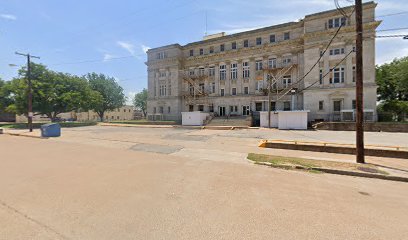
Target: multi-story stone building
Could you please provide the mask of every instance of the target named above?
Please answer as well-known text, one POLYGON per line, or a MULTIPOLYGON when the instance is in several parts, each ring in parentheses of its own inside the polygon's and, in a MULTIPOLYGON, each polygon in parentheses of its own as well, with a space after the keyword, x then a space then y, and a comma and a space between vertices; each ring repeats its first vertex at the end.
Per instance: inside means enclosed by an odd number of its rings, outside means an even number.
MULTIPOLYGON (((352 120, 355 106, 355 21, 353 7, 345 8, 350 17, 346 18, 337 9, 304 16, 301 20, 229 35, 223 33, 204 37, 203 41, 190 43, 183 46, 176 44, 150 49, 148 53, 148 107, 147 111, 150 116, 158 115, 166 119, 180 119, 182 111, 196 111, 213 112, 219 115, 247 115, 268 109, 268 90, 271 86, 271 109, 276 111, 281 110, 310 110, 309 120, 323 119, 332 121, 341 120, 352 120), (324 51, 333 37, 333 41, 326 52, 324 51), (340 31, 335 35, 341 25, 340 31)), ((363 45, 364 77, 364 108, 375 113, 376 103, 375 64, 375 30, 381 22, 375 20, 375 2, 368 2, 363 5, 364 38, 363 45)))

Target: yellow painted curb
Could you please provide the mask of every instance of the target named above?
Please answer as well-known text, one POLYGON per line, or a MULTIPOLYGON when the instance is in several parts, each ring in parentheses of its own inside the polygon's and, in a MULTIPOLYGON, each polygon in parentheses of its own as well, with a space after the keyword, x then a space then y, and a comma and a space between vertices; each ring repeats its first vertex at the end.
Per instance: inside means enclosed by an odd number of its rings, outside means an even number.
POLYGON ((260 145, 259 143, 258 147, 262 147, 265 148, 266 146, 267 140, 261 140, 260 145))

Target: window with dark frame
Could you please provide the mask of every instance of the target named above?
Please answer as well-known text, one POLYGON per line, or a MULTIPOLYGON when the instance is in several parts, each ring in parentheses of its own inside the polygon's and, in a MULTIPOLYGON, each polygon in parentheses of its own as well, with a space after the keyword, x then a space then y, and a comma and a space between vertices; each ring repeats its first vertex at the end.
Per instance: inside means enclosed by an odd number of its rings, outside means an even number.
POLYGON ((247 94, 245 95, 249 94, 249 88, 248 87, 244 87, 244 94, 247 94))
POLYGON ((291 105, 289 101, 285 101, 284 104, 284 111, 290 111, 291 110, 291 106, 289 105, 291 105))
POLYGON ((290 38, 290 32, 285 32, 284 35, 284 40, 289 40, 290 38))
POLYGON ((276 38, 275 34, 271 34, 270 37, 270 43, 275 43, 276 42, 276 38))
POLYGON ((243 43, 244 47, 249 47, 249 41, 248 40, 244 40, 244 45, 243 43))
POLYGON ((262 102, 256 102, 255 105, 255 111, 262 111, 262 102))

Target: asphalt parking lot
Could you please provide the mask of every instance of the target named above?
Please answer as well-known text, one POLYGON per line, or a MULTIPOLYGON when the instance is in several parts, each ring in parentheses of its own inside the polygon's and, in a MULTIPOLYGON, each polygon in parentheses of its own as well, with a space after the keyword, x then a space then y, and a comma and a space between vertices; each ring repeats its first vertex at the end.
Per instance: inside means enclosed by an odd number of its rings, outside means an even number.
MULTIPOLYGON (((408 184, 383 180, 279 170, 251 164, 246 160, 247 153, 252 152, 330 160, 354 161, 353 156, 336 154, 257 148, 260 139, 276 139, 349 143, 354 142, 354 135, 350 132, 310 131, 284 131, 260 129, 236 130, 204 130, 173 128, 95 127, 63 129, 63 136, 55 139, 41 139, 0 135, 0 239, 405 239, 408 232, 408 184)), ((366 133, 366 144, 408 146, 408 134, 388 133, 366 133)), ((407 160, 376 158, 367 158, 368 161, 387 164, 399 169, 408 169, 407 160)))

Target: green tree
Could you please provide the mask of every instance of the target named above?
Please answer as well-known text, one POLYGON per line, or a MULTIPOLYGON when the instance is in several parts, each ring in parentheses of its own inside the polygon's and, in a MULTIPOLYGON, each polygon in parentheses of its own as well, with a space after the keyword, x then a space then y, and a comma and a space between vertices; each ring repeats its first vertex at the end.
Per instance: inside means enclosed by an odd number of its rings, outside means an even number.
POLYGON ((378 87, 378 100, 391 100, 408 101, 408 56, 400 59, 395 59, 393 62, 376 67, 376 80, 378 87))
POLYGON ((95 98, 90 105, 90 109, 94 110, 98 115, 103 122, 104 120, 104 116, 106 111, 111 111, 124 105, 126 99, 123 92, 123 88, 117 83, 113 77, 110 77, 103 74, 91 73, 84 76, 84 77, 88 82, 92 90, 96 91, 100 94, 100 98, 95 98))
POLYGON ((4 112, 6 107, 9 105, 6 104, 6 100, 7 94, 5 94, 5 85, 6 85, 5 81, 0 78, 0 112, 4 112))
POLYGON ((136 109, 141 110, 145 118, 146 116, 147 112, 147 98, 148 96, 147 89, 144 88, 141 92, 135 94, 133 101, 134 105, 136 109))
POLYGON ((408 56, 400 59, 395 59, 393 62, 376 67, 376 82, 378 86, 378 100, 382 102, 378 107, 378 113, 383 118, 379 120, 389 121, 391 120, 404 121, 404 116, 408 116, 408 56))
MULTIPOLYGON (((97 93, 93 92, 85 79, 73 75, 49 70, 44 65, 31 63, 31 72, 33 100, 33 111, 37 114, 44 114, 53 121, 57 120, 57 115, 61 113, 80 110, 81 109, 85 110, 89 108, 89 103, 93 101, 93 98, 97 98, 97 93)), ((27 114, 27 82, 25 78, 27 69, 23 68, 19 70, 19 77, 14 79, 10 82, 9 91, 11 96, 13 96, 14 103, 8 106, 7 110, 20 114, 27 114)))

